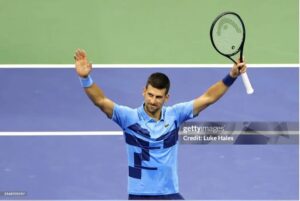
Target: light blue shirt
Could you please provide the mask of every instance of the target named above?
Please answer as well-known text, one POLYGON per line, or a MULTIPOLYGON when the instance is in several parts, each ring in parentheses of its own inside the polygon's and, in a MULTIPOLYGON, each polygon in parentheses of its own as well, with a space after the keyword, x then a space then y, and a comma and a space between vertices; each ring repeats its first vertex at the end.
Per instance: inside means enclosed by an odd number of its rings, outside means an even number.
POLYGON ((187 120, 193 118, 193 101, 181 103, 168 107, 163 107, 162 110, 161 118, 158 122, 148 116, 144 110, 143 105, 138 108, 133 109, 128 107, 115 104, 112 119, 122 128, 127 146, 128 164, 129 168, 128 187, 128 193, 136 195, 161 195, 177 193, 179 192, 178 185, 177 162, 178 146, 178 133, 180 125, 187 120))

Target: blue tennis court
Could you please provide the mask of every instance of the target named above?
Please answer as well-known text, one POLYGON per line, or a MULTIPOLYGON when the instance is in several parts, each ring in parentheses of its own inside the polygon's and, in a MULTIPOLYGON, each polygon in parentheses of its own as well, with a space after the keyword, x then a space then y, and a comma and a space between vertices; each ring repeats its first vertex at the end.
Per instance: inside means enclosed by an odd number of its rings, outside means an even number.
MULTIPOLYGON (((127 159, 124 139, 122 135, 86 135, 91 131, 100 131, 102 133, 121 130, 89 101, 81 87, 74 69, 42 68, 13 69, 3 68, 0 71, 0 133, 0 192, 15 191, 26 192, 26 196, 0 196, 0 199, 80 200, 127 199, 127 159), (44 132, 60 132, 79 131, 82 135, 72 136, 55 136, 43 135, 44 132), (32 132, 35 136, 22 136, 22 132, 32 132), (10 132, 19 133, 19 136, 8 136, 10 132)), ((179 170, 180 190, 185 199, 212 200, 297 200, 299 196, 299 143, 296 144, 217 145, 199 145, 181 144, 179 151, 179 170)), ((249 68, 248 75, 255 78, 252 83, 256 91, 252 96, 247 95, 240 78, 222 99, 199 115, 194 121, 205 122, 222 121, 227 122, 248 121, 271 122, 299 122, 299 68, 249 68)), ((171 78, 170 105, 195 98, 203 93, 210 85, 223 78, 228 71, 228 68, 131 68, 127 69, 117 68, 93 69, 93 78, 111 99, 120 104, 137 107, 143 103, 142 91, 149 73, 158 71, 166 73, 171 78)))

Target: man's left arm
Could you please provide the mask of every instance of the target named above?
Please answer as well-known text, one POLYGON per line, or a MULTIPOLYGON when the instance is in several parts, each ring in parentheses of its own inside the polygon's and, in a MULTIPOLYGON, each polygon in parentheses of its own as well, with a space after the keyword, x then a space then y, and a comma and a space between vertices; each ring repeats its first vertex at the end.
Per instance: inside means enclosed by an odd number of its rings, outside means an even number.
POLYGON ((246 72, 246 63, 244 62, 239 62, 233 66, 229 74, 222 80, 218 82, 213 85, 203 94, 199 97, 194 100, 193 111, 194 116, 197 116, 199 113, 210 105, 214 103, 222 97, 240 74, 246 72))

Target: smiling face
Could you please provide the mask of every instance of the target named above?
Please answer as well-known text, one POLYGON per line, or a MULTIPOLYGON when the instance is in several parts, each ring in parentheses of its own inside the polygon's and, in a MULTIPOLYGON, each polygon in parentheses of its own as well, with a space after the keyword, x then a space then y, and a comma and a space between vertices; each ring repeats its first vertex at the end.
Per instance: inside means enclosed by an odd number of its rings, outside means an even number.
POLYGON ((144 108, 147 114, 152 117, 156 119, 158 119, 160 118, 161 110, 165 102, 168 100, 169 96, 170 95, 166 94, 167 89, 160 89, 156 88, 149 84, 144 88, 143 94, 144 98, 144 108))

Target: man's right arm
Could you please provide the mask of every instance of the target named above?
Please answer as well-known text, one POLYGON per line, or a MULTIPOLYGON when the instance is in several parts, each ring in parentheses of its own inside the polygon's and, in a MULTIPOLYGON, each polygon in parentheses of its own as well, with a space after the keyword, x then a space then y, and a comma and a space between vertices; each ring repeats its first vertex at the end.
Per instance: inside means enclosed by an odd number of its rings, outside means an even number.
POLYGON ((106 114, 108 118, 112 118, 114 105, 114 102, 110 100, 110 99, 106 97, 100 87, 97 86, 97 84, 93 83, 90 87, 84 88, 86 93, 92 102, 98 107, 106 114))
POLYGON ((76 71, 81 80, 81 82, 83 86, 86 93, 92 102, 98 107, 110 118, 112 118, 113 114, 114 102, 107 98, 104 93, 102 89, 94 83, 89 75, 92 69, 92 64, 88 62, 87 56, 84 50, 77 49, 74 56, 75 62, 76 71))

